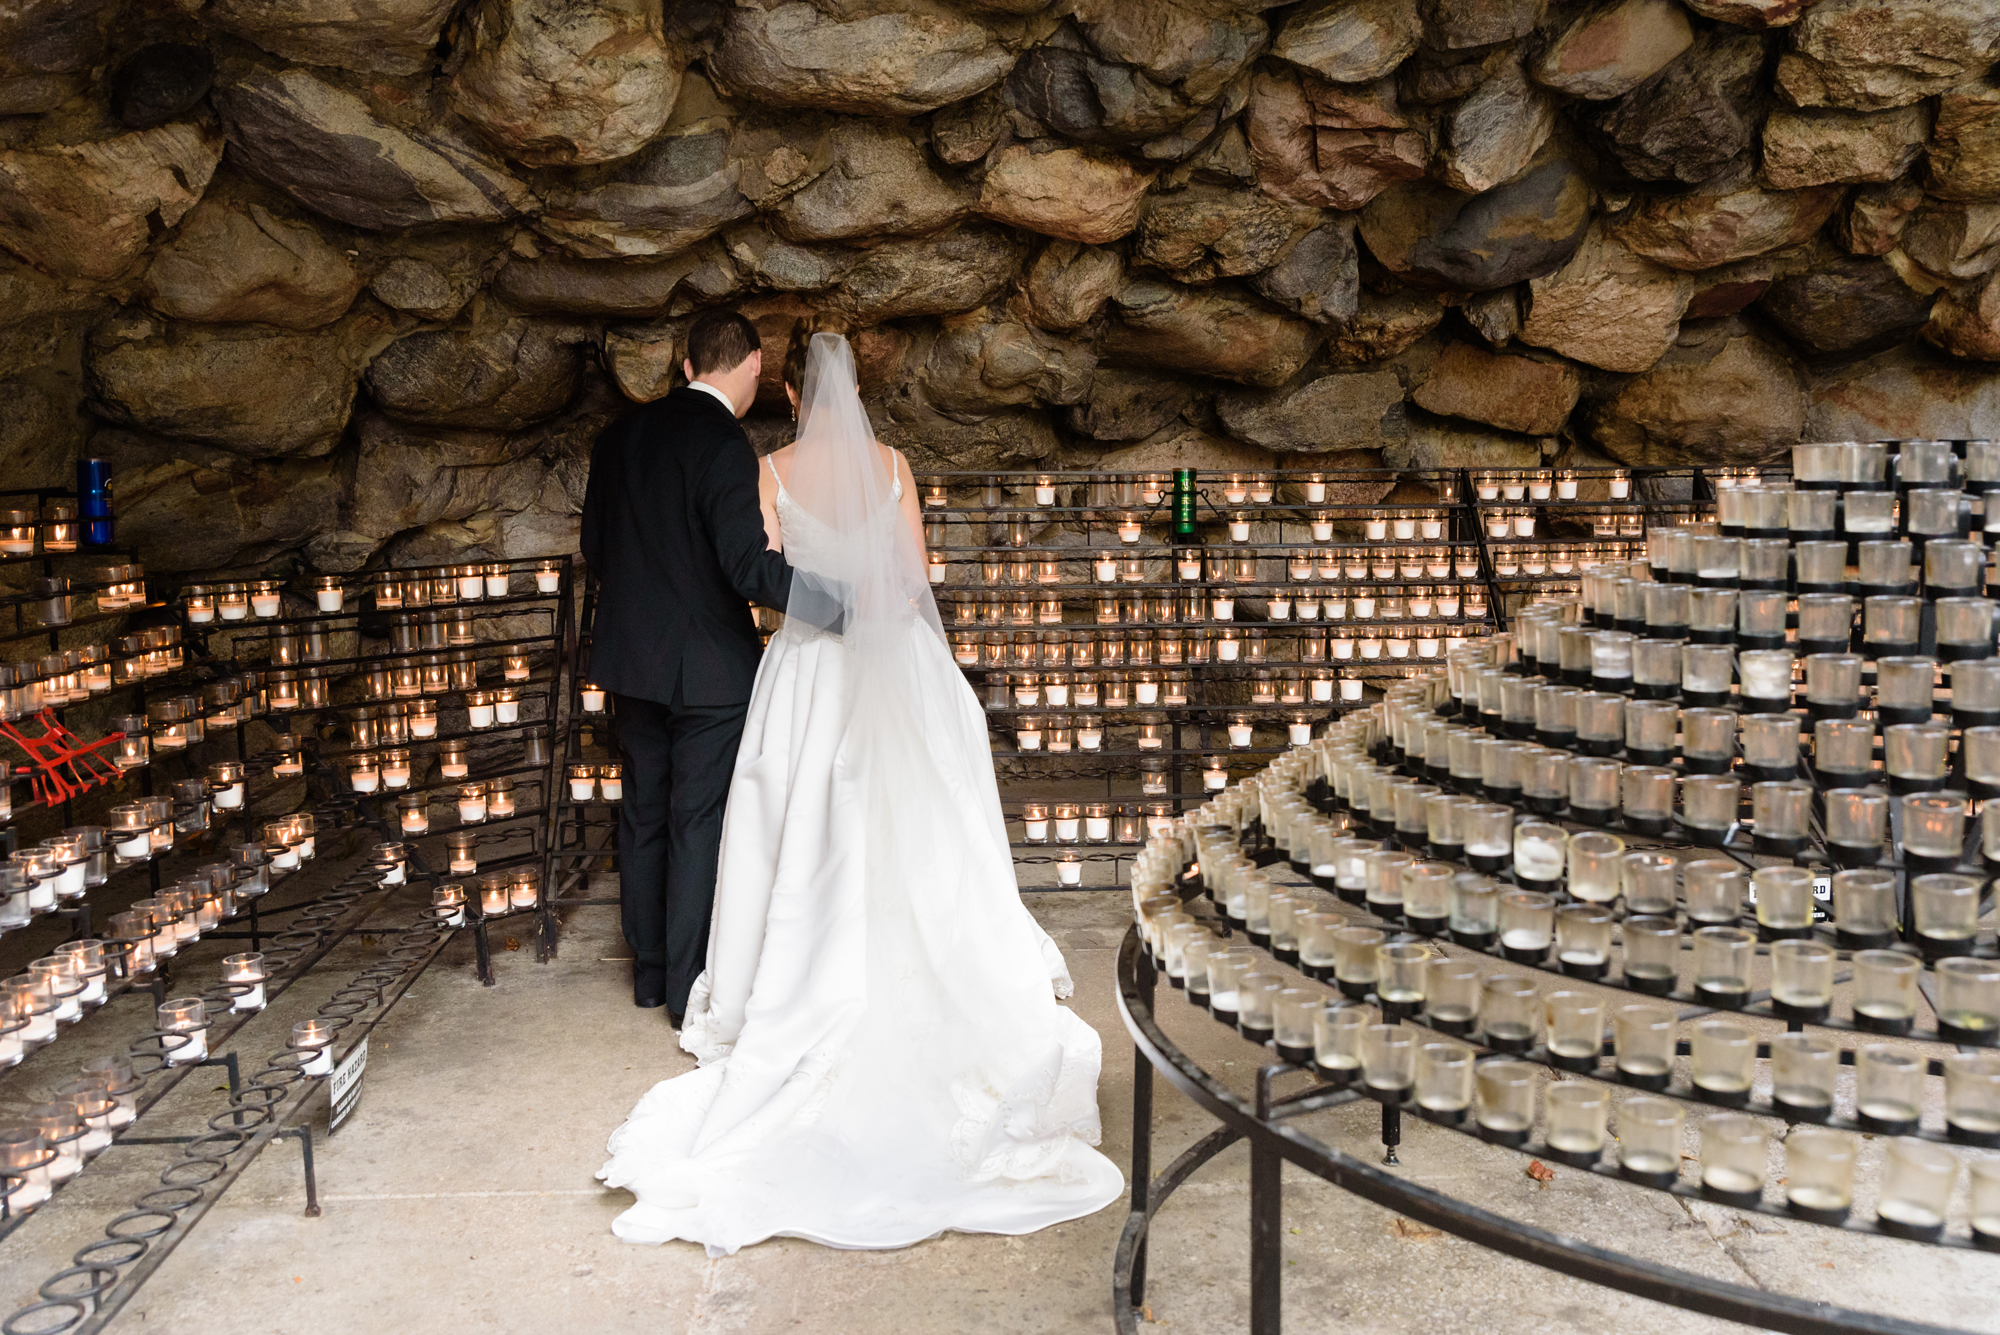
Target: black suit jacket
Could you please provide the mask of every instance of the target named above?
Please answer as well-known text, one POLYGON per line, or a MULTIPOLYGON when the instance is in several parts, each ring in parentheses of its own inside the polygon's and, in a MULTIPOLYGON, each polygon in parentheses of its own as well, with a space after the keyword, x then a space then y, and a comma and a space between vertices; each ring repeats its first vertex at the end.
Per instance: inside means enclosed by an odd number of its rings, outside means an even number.
POLYGON ((704 391, 684 387, 628 413, 601 434, 594 447, 581 524, 581 550, 600 583, 590 673, 596 683, 615 693, 671 703, 677 684, 687 705, 729 705, 748 701, 762 649, 748 603, 784 610, 791 587, 791 569, 781 555, 768 549, 758 501, 757 459, 739 423, 722 403, 704 391))

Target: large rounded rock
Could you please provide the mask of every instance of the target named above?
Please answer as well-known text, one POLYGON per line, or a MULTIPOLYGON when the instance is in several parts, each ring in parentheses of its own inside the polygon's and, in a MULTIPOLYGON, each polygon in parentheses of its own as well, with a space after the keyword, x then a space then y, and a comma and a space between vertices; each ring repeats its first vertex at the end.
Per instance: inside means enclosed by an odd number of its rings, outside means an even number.
POLYGON ((1427 42, 1440 49, 1455 51, 1486 47, 1523 37, 1533 30, 1543 8, 1543 0, 1420 0, 1427 42))
POLYGON ((1179 193, 1155 197, 1139 227, 1133 252, 1135 262, 1167 271, 1178 280, 1191 283, 1258 273, 1270 267, 1284 250, 1313 227, 1318 212, 1284 205, 1256 192, 1194 187, 1179 193))
POLYGON ((662 9, 646 0, 479 0, 467 17, 465 43, 468 55, 451 80, 451 104, 509 157, 532 166, 568 166, 613 161, 636 153, 665 125, 679 89, 683 61, 664 39, 662 9))
POLYGON ((1324 324, 1338 324, 1351 318, 1357 310, 1359 291, 1358 253, 1354 243, 1355 221, 1352 214, 1324 214, 1322 222, 1290 245, 1268 269, 1251 279, 1252 287, 1268 300, 1299 315, 1324 324))
POLYGON ((889 242, 865 252, 839 279, 839 303, 858 323, 871 324, 916 316, 955 314, 987 304, 1002 292, 1013 277, 1025 248, 1014 236, 989 227, 970 225, 932 237, 889 242))
POLYGON ((1924 201, 1924 191, 1914 181, 1901 180, 1860 189, 1851 196, 1836 223, 1835 235, 1840 245, 1850 254, 1885 255, 1897 248, 1904 227, 1924 201))
POLYGON ((1018 310, 1027 321, 1043 328, 1062 331, 1074 330, 1088 323, 1124 283, 1124 263, 1116 250, 1082 245, 1074 241, 1058 240, 1045 246, 1022 280, 1018 310))
POLYGON ((409 75, 431 68, 439 38, 457 0, 210 0, 201 11, 203 21, 233 33, 278 56, 304 64, 336 67, 377 74, 409 75))
POLYGON ((695 252, 687 252, 670 260, 650 262, 587 261, 557 254, 511 258, 495 277, 494 288, 516 307, 537 313, 600 316, 635 319, 666 314, 683 280, 706 258, 695 252))
POLYGON ((1081 401, 1091 384, 1096 361, 1087 344, 1071 342, 1010 321, 992 322, 971 317, 948 321, 931 346, 921 370, 928 400, 941 411, 958 416, 983 414, 1040 401, 1051 405, 1071 405, 1081 401))
POLYGON ((1694 281, 1687 275, 1662 267, 1634 253, 1598 227, 1559 271, 1530 281, 1529 308, 1519 335, 1519 341, 1554 351, 1578 361, 1612 371, 1639 372, 1651 367, 1674 342, 1682 315, 1693 297, 1694 281))
POLYGON ((1910 105, 1981 73, 2000 56, 2000 9, 1987 0, 1817 0, 1791 30, 1791 48, 1781 57, 1777 70, 1778 85, 1795 104, 1871 110, 1910 105))
POLYGON ((1529 468, 1539 466, 1558 446, 1554 439, 1523 436, 1412 411, 1399 438, 1386 442, 1381 452, 1383 465, 1397 471, 1426 471, 1471 468, 1529 468))
POLYGON ((0 246, 45 270, 66 277, 105 282, 126 274, 151 240, 154 228, 176 224, 203 194, 221 156, 223 144, 214 131, 188 122, 92 142, 45 148, 0 151, 0 246))
POLYGON ((295 329, 318 328, 343 315, 364 283, 344 255, 307 226, 277 218, 262 206, 209 198, 187 215, 175 236, 156 252, 142 283, 149 305, 172 318, 195 321, 268 324, 295 329))
POLYGON ((142 47, 122 61, 113 76, 108 94, 113 112, 129 128, 144 129, 175 120, 195 109, 213 86, 214 61, 207 48, 180 43, 156 43, 142 47))
POLYGON ((1815 0, 1683 0, 1689 9, 1700 15, 1727 23, 1755 29, 1777 28, 1795 23, 1815 0))
POLYGON ((399 257, 386 264, 370 283, 370 292, 390 308, 410 313, 422 319, 443 321, 452 318, 470 299, 477 287, 477 278, 450 273, 420 257, 399 257))
POLYGON ((849 120, 835 125, 824 146, 825 168, 811 183, 793 193, 776 213, 776 226, 788 238, 805 242, 854 239, 935 231, 960 219, 974 204, 966 190, 934 173, 922 149, 898 128, 874 122, 849 120))
POLYGON ((1931 204, 1921 208, 1903 229, 1900 239, 1903 252, 1921 268, 1945 280, 1964 280, 1982 276, 2000 265, 2000 205, 1931 204))
POLYGON ((1365 83, 1391 73, 1417 46, 1424 30, 1414 0, 1317 0, 1288 16, 1271 46, 1271 54, 1336 83, 1365 83))
POLYGON ((1269 387, 1285 383, 1304 366, 1320 340, 1315 326, 1216 289, 1189 289, 1156 282, 1130 281, 1116 296, 1117 319, 1099 344, 1100 355, 1123 364, 1155 367, 1269 387))
POLYGON ((1906 340, 1928 320, 1933 297, 1911 290, 1888 262, 1870 257, 1842 257, 1775 280, 1758 304, 1800 349, 1811 355, 1843 354, 1878 350, 1906 340))
POLYGON ((545 467, 534 455, 538 442, 531 436, 516 437, 432 427, 415 427, 369 412, 358 418, 356 476, 368 484, 357 487, 344 522, 347 530, 380 542, 406 531, 442 522, 464 522, 485 511, 517 507, 540 491, 545 467))
POLYGON ((2000 283, 1990 276, 1941 294, 1932 308, 1924 333, 1926 340, 1951 355, 1963 358, 2000 362, 2000 283))
POLYGON ((1823 373, 1809 386, 1805 433, 1811 440, 1863 440, 1937 438, 1959 439, 2000 437, 2000 377, 1987 365, 1953 362, 1918 344, 1911 344, 1823 373))
POLYGON ((1122 145, 1174 134, 1195 119, 1203 107, 1178 90, 1130 66, 1102 59, 1082 46, 1081 40, 1064 31, 1057 34, 1062 41, 1034 47, 1009 72, 1004 87, 1005 102, 1017 113, 1071 141, 1100 145, 1122 145))
POLYGON ((1637 180, 1695 184, 1707 181, 1748 150, 1756 137, 1761 100, 1759 86, 1766 59, 1765 43, 1756 34, 1720 29, 1702 36, 1688 53, 1595 115, 1590 123, 1595 137, 1625 174, 1637 180))
POLYGON ((871 410, 871 422, 882 442, 905 452, 913 470, 998 470, 1029 467, 1056 454, 1060 442, 1046 410, 1032 407, 1015 408, 967 418, 946 414, 928 401, 921 385, 912 381, 892 389, 880 411, 871 410))
POLYGON ((549 190, 538 228, 573 254, 588 258, 620 258, 670 255, 686 249, 750 215, 755 210, 742 191, 743 163, 732 153, 730 127, 720 116, 699 118, 673 127, 605 181, 581 188, 549 190))
POLYGON ((980 25, 943 12, 887 12, 844 21, 799 0, 782 0, 767 7, 743 6, 732 10, 707 67, 726 91, 748 102, 877 116, 912 116, 965 99, 998 82, 1014 65, 1014 56, 980 25))
POLYGON ((469 328, 418 332, 399 339, 377 356, 368 367, 366 383, 377 404, 390 416, 412 423, 511 432, 559 412, 570 399, 580 374, 577 349, 564 338, 561 326, 494 314, 469 328))
POLYGON ((1100 245, 1124 236, 1136 226, 1152 174, 1139 171, 1123 160, 1076 148, 1058 148, 1040 152, 1023 145, 1011 145, 1002 151, 985 176, 977 207, 982 215, 1008 225, 1087 244, 1100 245))
POLYGON ((1325 375, 1267 392, 1229 390, 1216 397, 1216 414, 1231 436, 1275 452, 1318 452, 1351 447, 1373 448, 1384 443, 1383 421, 1403 404, 1403 388, 1394 370, 1382 370, 1325 375))
POLYGON ((1547 94, 1530 83, 1519 63, 1509 62, 1446 113, 1441 122, 1440 178, 1450 187, 1471 194, 1482 193, 1511 180, 1525 171, 1553 132, 1557 106, 1547 94))
POLYGON ((1563 362, 1490 352, 1469 343, 1455 342, 1447 345, 1435 360, 1427 380, 1412 395, 1413 402, 1428 411, 1444 416, 1469 419, 1528 435, 1556 435, 1574 408, 1581 392, 1581 378, 1576 368, 1563 362))
POLYGON ((1445 311, 1445 293, 1417 290, 1401 290, 1383 295, 1363 291, 1352 316, 1335 327, 1327 347, 1328 358, 1337 365, 1370 363, 1394 358, 1413 347, 1442 323, 1445 311))
POLYGON ((1957 88, 1939 97, 1932 137, 1927 153, 1927 190, 1942 199, 1965 202, 2000 202, 2000 86, 1982 79, 1957 88))
POLYGON ((1269 28, 1255 10, 1264 6, 1164 3, 1159 0, 1077 0, 1070 8, 1089 47, 1106 61, 1135 68, 1156 84, 1172 88, 1192 106, 1213 102, 1265 47, 1269 28))
POLYGON ((1685 10, 1677 0, 1609 0, 1578 17, 1547 45, 1533 64, 1532 75, 1539 84, 1576 97, 1599 100, 1623 96, 1668 65, 1694 42, 1694 34, 1685 10))
POLYGON ((435 223, 500 221, 532 211, 536 202, 527 188, 481 148, 446 127, 405 131, 384 120, 360 97, 303 69, 258 69, 216 91, 234 161, 318 213, 370 230, 389 230, 435 223))
POLYGON ((257 566, 298 550, 335 527, 354 480, 351 467, 341 459, 315 458, 246 462, 228 471, 148 451, 153 456, 142 463, 121 464, 120 432, 101 432, 91 440, 91 452, 112 458, 117 478, 118 537, 153 573, 166 574, 257 566))
POLYGON ((362 310, 329 331, 296 332, 256 326, 174 324, 131 314, 108 323, 93 337, 86 366, 93 410, 107 419, 161 435, 208 444, 243 456, 316 455, 330 451, 341 435, 353 405, 357 376, 370 354, 391 336, 391 325, 379 312, 362 310))
POLYGON ((1380 196, 1362 212, 1359 227, 1371 253, 1390 271, 1436 286, 1476 291, 1502 287, 1555 271, 1576 251, 1589 226, 1591 193, 1587 181, 1567 160, 1554 158, 1511 182, 1477 197, 1429 184, 1406 186, 1380 196))
POLYGON ((86 87, 90 68, 102 57, 110 0, 15 0, 0 12, 0 115, 28 115, 51 111, 86 87))
POLYGON ((1765 181, 1775 189, 1786 190, 1835 182, 1889 182, 1901 176, 1922 150, 1931 125, 1929 111, 1920 104, 1881 112, 1854 112, 1832 109, 1774 109, 1763 130, 1763 171, 1765 181))
POLYGON ((1839 204, 1844 193, 1839 186, 1823 186, 1791 191, 1772 191, 1746 186, 1645 199, 1627 212, 1614 226, 1614 234, 1630 251, 1675 269, 1698 270, 1732 262, 1799 243, 1814 235, 1839 204))
POLYGON ((1395 183, 1422 178, 1431 152, 1426 136, 1398 115, 1356 117, 1353 97, 1311 77, 1265 71, 1253 78, 1244 126, 1260 189, 1300 204, 1349 210, 1359 208, 1395 183))
POLYGON ((1640 467, 1762 463, 1784 456, 1805 430, 1801 370, 1783 351, 1731 320, 1689 325, 1678 346, 1647 372, 1625 383, 1614 395, 1591 407, 1585 418, 1590 437, 1599 448, 1625 464, 1640 467))
POLYGON ((1070 429, 1087 438, 1102 441, 1135 441, 1155 435, 1179 417, 1193 402, 1196 390, 1185 376, 1151 372, 1134 368, 1101 367, 1093 375, 1086 399, 1068 411, 1070 429))

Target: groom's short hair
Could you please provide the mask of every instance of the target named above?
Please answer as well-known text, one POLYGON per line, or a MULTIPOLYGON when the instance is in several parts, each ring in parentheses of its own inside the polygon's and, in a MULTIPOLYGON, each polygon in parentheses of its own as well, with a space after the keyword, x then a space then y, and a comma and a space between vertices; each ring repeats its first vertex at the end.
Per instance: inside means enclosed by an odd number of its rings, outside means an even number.
POLYGON ((736 311, 712 310, 698 317, 689 329, 687 358, 696 376, 733 369, 762 347, 760 337, 753 323, 736 311))

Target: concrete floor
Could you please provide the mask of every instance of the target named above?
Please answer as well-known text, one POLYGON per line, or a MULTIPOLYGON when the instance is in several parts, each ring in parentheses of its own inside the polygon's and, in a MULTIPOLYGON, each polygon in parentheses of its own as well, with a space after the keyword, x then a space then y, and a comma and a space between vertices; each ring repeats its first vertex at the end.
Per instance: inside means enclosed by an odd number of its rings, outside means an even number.
MULTIPOLYGON (((782 1239, 712 1262, 696 1246, 638 1247, 615 1241, 608 1225, 630 1198, 594 1183, 606 1136, 651 1083, 689 1067, 660 1013, 633 1009, 613 910, 581 909, 570 919, 558 961, 538 966, 529 949, 498 955, 496 988, 474 980, 468 945, 454 945, 374 1034, 365 1094, 352 1121, 319 1147, 323 1218, 304 1219, 296 1146, 284 1143, 263 1154, 112 1328, 180 1335, 417 1331, 772 1332, 1108 1332, 1110 1266, 1123 1208, 1024 1238, 952 1236, 899 1252, 855 1254, 782 1239)), ((1546 1185, 1526 1177, 1523 1157, 1420 1123, 1408 1127, 1403 1172, 1505 1214, 1712 1276, 1966 1329, 2000 1332, 2000 1258, 1875 1240, 1693 1204, 1558 1167, 1546 1185)), ((1718 1332, 1740 1328, 1599 1290, 1432 1232, 1287 1170, 1287 1329, 1296 1332, 1718 1332)), ((1157 1329, 1220 1334, 1243 1329, 1247 1318, 1246 1156, 1239 1146, 1202 1171, 1165 1208, 1156 1227, 1148 1310, 1157 1329)), ((1105 1036, 1104 1149, 1127 1163, 1132 1053, 1114 1009, 1113 960, 1130 899, 1116 891, 1028 897, 1066 954, 1079 984, 1073 1006, 1105 1036)), ((1211 1069, 1248 1085, 1256 1050, 1161 991, 1166 1026, 1211 1069)), ((1156 1163, 1163 1163, 1212 1125, 1162 1083, 1156 1099, 1156 1163)), ((1359 1155, 1374 1157, 1372 1108, 1307 1118, 1312 1132, 1359 1155)), ((152 1164, 93 1165, 91 1195, 108 1203, 152 1164)), ((4 1266, 9 1311, 51 1267, 27 1264, 44 1246, 4 1266)))

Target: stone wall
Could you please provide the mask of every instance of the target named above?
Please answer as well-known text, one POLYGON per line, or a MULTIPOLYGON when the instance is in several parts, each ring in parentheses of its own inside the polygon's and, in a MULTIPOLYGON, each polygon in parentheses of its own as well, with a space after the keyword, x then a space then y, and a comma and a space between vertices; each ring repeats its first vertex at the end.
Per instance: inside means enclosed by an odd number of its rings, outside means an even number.
MULTIPOLYGON (((122 532, 159 571, 207 569, 294 556, 331 571, 473 546, 517 555, 569 546, 592 435, 626 403, 665 391, 691 314, 732 303, 779 341, 799 313, 835 307, 860 322, 864 386, 878 430, 927 469, 1321 460, 1398 467, 1610 457, 1635 464, 1766 460, 1800 438, 2000 434, 2000 6, 1986 0, 1228 0, 741 0, 395 0, 0 0, 0 307, 0 478, 57 484, 85 448, 115 460, 122 532)), ((787 428, 773 358, 754 431, 773 440, 787 428)))

